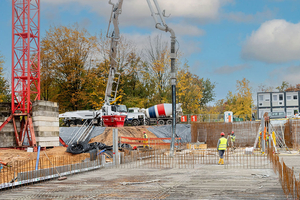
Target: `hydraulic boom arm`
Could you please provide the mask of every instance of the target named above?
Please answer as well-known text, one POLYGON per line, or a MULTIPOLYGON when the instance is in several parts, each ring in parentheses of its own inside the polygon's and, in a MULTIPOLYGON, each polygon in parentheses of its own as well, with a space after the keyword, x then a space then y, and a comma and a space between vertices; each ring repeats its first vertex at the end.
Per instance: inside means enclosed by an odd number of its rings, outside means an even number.
MULTIPOLYGON (((116 99, 111 99, 112 91, 114 80, 118 65, 117 58, 117 48, 120 37, 119 24, 118 18, 122 11, 122 8, 123 0, 118 0, 118 3, 115 4, 110 1, 112 0, 109 0, 109 4, 113 5, 112 6, 112 11, 110 19, 107 33, 107 37, 111 38, 110 58, 110 69, 107 84, 105 95, 105 105, 110 105, 110 102, 114 101, 116 99), (109 35, 109 31, 111 22, 113 23, 114 29, 110 37, 109 35)), ((116 95, 116 90, 115 93, 116 95)))

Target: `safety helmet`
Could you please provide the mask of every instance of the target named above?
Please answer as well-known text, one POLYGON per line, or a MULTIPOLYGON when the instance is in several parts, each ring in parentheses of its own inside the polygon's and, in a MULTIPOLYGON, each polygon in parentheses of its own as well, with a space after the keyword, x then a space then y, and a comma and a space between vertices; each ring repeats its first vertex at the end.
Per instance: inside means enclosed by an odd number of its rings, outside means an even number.
POLYGON ((136 150, 138 148, 135 146, 134 145, 133 150, 136 150))
POLYGON ((221 136, 225 136, 224 132, 221 132, 221 136))
POLYGON ((143 133, 146 133, 144 130, 143 133))
POLYGON ((234 132, 233 130, 231 134, 234 134, 234 132))

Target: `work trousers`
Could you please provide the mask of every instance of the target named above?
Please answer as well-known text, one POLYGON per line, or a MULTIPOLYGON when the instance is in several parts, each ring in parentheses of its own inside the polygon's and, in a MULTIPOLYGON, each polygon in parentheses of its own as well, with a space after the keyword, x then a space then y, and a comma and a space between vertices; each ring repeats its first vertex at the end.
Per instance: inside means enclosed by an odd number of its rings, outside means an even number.
POLYGON ((222 160, 224 155, 225 151, 225 150, 219 150, 219 155, 222 160))

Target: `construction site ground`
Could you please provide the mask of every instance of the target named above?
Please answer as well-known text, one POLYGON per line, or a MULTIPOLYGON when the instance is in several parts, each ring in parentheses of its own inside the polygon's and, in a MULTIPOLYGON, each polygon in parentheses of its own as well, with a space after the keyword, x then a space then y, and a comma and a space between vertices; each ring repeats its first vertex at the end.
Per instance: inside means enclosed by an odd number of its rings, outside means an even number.
POLYGON ((285 199, 278 177, 271 169, 224 169, 224 166, 218 165, 202 165, 198 164, 194 169, 146 169, 140 168, 136 169, 124 168, 107 168, 70 176, 65 180, 61 181, 55 180, 49 181, 12 189, 1 192, 1 199, 273 199, 285 199))
MULTIPOLYGON (((37 158, 37 152, 28 152, 24 150, 10 149, 0 149, 0 161, 13 165, 14 162, 19 161, 32 160, 37 158)), ((138 127, 124 127, 118 128, 118 135, 120 136, 131 137, 142 138, 143 136, 143 132, 145 131, 148 135, 149 138, 158 138, 153 133, 147 130, 148 126, 142 126, 138 127)), ((78 155, 74 155, 70 153, 66 152, 66 147, 61 146, 59 147, 49 148, 45 151, 49 157, 50 158, 54 157, 67 156, 72 156, 75 160, 80 156, 84 156, 89 157, 89 154, 87 153, 82 154, 78 155)), ((112 140, 113 136, 112 132, 113 128, 106 128, 103 133, 91 139, 90 142, 99 142, 103 143, 107 145, 112 145, 112 140)), ((41 152, 40 157, 42 158, 46 157, 43 152, 42 154, 41 152)), ((164 142, 160 140, 156 142, 164 142)))

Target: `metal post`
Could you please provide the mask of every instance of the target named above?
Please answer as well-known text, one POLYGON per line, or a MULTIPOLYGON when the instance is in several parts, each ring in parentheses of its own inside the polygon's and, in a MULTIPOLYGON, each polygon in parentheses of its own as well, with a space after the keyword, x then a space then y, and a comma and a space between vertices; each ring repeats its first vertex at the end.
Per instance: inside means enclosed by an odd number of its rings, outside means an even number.
POLYGON ((40 155, 40 150, 41 146, 39 144, 38 149, 36 162, 36 166, 35 170, 38 170, 39 161, 40 155))
POLYGON ((265 151, 265 145, 264 134, 264 130, 265 122, 264 124, 264 119, 262 116, 261 121, 261 134, 262 132, 261 137, 261 147, 263 154, 265 151))
POLYGON ((113 129, 113 159, 114 159, 113 161, 114 165, 118 165, 119 164, 118 159, 119 161, 118 148, 118 129, 113 129))

